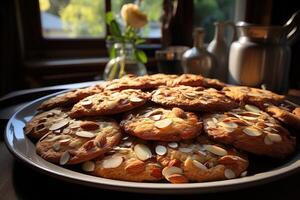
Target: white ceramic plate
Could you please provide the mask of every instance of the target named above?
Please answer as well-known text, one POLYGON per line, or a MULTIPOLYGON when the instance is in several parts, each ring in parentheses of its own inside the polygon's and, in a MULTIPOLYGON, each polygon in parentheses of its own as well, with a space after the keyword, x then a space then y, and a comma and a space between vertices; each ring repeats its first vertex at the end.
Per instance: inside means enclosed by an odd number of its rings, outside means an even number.
POLYGON ((18 111, 8 122, 5 134, 5 141, 8 148, 12 154, 22 161, 36 169, 49 175, 63 180, 96 187, 123 191, 147 193, 201 193, 234 190, 261 184, 273 181, 291 174, 300 168, 300 150, 298 147, 296 152, 292 157, 285 161, 253 174, 246 177, 229 180, 200 183, 174 184, 166 183, 141 183, 121 181, 102 178, 91 176, 58 166, 46 161, 37 155, 35 151, 35 147, 31 140, 26 137, 23 131, 26 122, 30 120, 35 113, 39 104, 47 99, 63 92, 59 92, 36 100, 30 103, 18 111))

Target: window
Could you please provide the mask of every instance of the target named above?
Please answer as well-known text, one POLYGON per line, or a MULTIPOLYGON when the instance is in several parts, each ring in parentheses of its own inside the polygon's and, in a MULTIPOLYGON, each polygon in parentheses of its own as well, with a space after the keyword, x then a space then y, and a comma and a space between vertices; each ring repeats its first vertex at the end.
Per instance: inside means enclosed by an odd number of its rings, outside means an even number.
POLYGON ((48 38, 104 38, 106 34, 106 29, 104 17, 105 15, 105 0, 39 0, 40 13, 42 28, 43 37, 48 38))
POLYGON ((219 21, 223 21, 228 20, 233 21, 235 12, 234 14, 236 4, 236 0, 194 0, 194 26, 203 26, 206 32, 205 42, 209 42, 213 39, 215 26, 214 28, 214 22, 219 21))
MULTIPOLYGON (((161 36, 161 23, 160 18, 162 14, 162 8, 163 0, 142 0, 144 1, 140 1, 140 7, 143 12, 147 14, 149 22, 148 23, 142 30, 141 35, 145 38, 160 38, 161 36)), ((123 4, 128 3, 133 3, 136 1, 132 0, 122 0, 114 1, 112 0, 111 3, 112 3, 111 7, 113 12, 115 13, 119 12, 123 4)))
MULTIPOLYGON (((107 32, 105 22, 105 12, 111 9, 114 13, 118 14, 123 4, 128 3, 134 3, 134 0, 120 0, 116 1, 94 0, 39 0, 40 16, 41 17, 42 33, 44 38, 96 38, 105 38, 107 32)), ((144 38, 161 38, 160 24, 160 17, 162 13, 162 4, 163 0, 157 0, 153 1, 149 0, 145 0, 140 3, 141 9, 148 15, 149 22, 145 28, 143 28, 141 33, 144 38)), ((121 17, 119 16, 119 20, 121 21, 121 17)))

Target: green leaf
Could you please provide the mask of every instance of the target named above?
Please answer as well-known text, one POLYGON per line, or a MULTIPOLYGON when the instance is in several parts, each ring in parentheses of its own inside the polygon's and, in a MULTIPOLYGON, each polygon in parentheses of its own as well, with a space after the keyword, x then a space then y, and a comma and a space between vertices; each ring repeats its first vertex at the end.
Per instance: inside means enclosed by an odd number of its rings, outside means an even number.
POLYGON ((115 50, 114 46, 112 46, 109 52, 109 55, 110 59, 117 57, 116 56, 116 48, 115 50))
POLYGON ((135 53, 135 55, 137 59, 138 60, 143 63, 147 63, 147 55, 143 52, 145 51, 140 50, 136 50, 135 53))
POLYGON ((136 38, 135 45, 138 45, 146 42, 146 40, 139 38, 137 40, 136 38))
POLYGON ((121 31, 119 25, 116 21, 117 20, 112 20, 110 26, 109 25, 110 32, 113 36, 117 37, 121 37, 122 35, 121 36, 121 31))
POLYGON ((113 12, 107 12, 105 16, 105 21, 109 26, 114 19, 115 21, 115 18, 113 12))

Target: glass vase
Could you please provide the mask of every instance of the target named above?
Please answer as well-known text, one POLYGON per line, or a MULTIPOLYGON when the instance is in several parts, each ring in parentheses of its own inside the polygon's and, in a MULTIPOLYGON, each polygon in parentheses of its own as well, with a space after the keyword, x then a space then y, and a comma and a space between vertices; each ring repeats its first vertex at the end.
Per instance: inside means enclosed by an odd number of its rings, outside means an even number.
POLYGON ((127 74, 133 74, 139 76, 146 75, 147 71, 145 65, 136 59, 134 49, 132 44, 128 43, 122 44, 124 43, 116 43, 115 42, 114 47, 116 51, 116 57, 110 60, 107 64, 104 71, 104 75, 103 76, 104 80, 110 80, 114 79, 119 78, 127 74))

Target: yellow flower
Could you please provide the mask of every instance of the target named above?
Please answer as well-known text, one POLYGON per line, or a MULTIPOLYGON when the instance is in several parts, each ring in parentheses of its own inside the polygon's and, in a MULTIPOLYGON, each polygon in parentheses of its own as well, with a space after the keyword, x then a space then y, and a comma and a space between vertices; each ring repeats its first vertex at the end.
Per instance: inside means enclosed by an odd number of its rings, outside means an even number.
POLYGON ((122 7, 121 11, 121 15, 126 24, 134 28, 140 28, 144 26, 148 22, 147 17, 145 14, 140 11, 139 7, 135 4, 130 3, 128 4, 124 4, 122 7))

